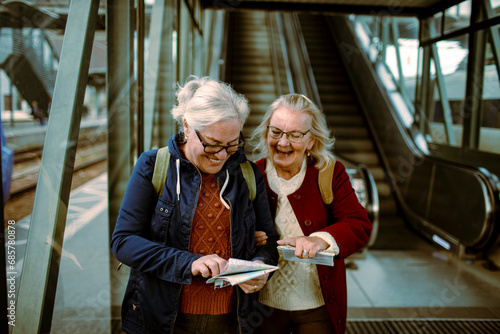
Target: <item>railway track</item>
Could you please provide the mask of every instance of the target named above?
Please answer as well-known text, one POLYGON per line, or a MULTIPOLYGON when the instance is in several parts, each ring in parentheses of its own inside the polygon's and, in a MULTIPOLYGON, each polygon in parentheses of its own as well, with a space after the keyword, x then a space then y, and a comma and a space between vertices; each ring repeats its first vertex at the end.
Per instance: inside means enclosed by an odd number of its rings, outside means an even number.
MULTIPOLYGON (((8 220, 19 220, 31 214, 33 205, 41 160, 41 150, 35 150, 15 155, 14 160, 10 193, 10 197, 4 206, 4 223, 8 220)), ((72 183, 72 189, 73 189, 87 182, 101 174, 107 170, 107 165, 106 142, 97 142, 99 143, 82 144, 77 148, 72 183)))
MULTIPOLYGON (((14 197, 25 191, 26 191, 36 188, 41 159, 41 150, 36 150, 20 154, 20 157, 15 157, 13 169, 10 196, 14 197)), ((89 145, 83 145, 77 149, 75 161, 74 172, 78 172, 80 170, 106 160, 106 142, 89 145)))

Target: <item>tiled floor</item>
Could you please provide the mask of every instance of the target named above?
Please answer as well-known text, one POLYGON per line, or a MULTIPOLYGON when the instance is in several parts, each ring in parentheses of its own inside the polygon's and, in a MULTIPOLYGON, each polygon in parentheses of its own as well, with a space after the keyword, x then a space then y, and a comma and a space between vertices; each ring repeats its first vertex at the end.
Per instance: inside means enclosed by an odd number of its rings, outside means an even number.
POLYGON ((348 270, 348 319, 389 319, 394 318, 419 319, 500 319, 500 271, 492 271, 485 268, 484 261, 465 262, 446 251, 428 242, 404 225, 402 221, 393 220, 385 225, 382 221, 377 241, 373 249, 367 251, 364 259, 354 260, 356 270, 348 270))

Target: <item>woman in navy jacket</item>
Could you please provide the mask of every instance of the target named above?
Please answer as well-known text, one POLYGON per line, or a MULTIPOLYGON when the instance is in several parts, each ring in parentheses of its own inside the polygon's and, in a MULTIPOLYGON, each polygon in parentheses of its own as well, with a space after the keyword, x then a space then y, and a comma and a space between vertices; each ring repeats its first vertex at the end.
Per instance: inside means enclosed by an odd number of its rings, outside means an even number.
POLYGON ((347 306, 346 293, 346 275, 344 259, 367 244, 372 228, 367 213, 358 201, 342 162, 336 162, 330 150, 333 144, 323 113, 305 95, 291 94, 280 97, 269 108, 261 125, 254 132, 260 139, 260 150, 266 157, 256 162, 266 180, 268 197, 280 239, 277 244, 295 246, 295 256, 302 258, 314 258, 318 251, 328 250, 336 254, 333 267, 279 259, 280 268, 259 293, 259 301, 267 307, 270 316, 265 318, 258 333, 309 333, 322 334, 341 333, 345 331, 347 306), (334 201, 325 205, 318 183, 319 171, 324 169, 335 162, 331 187, 334 201))
POLYGON ((210 79, 193 77, 177 92, 178 104, 172 111, 174 118, 183 126, 184 132, 171 136, 168 146, 171 155, 166 183, 162 193, 158 198, 151 182, 155 163, 157 150, 146 152, 139 157, 127 187, 111 242, 112 250, 118 260, 131 267, 130 276, 122 307, 122 329, 128 333, 251 333, 256 324, 251 321, 258 311, 255 292, 260 290, 267 281, 267 275, 235 286, 214 290, 213 284, 206 284, 206 279, 220 273, 229 257, 275 264, 279 258, 275 245, 278 238, 269 209, 263 177, 252 162, 256 181, 257 195, 253 203, 249 197, 249 189, 242 174, 240 163, 245 161, 241 131, 249 111, 246 99, 232 90, 228 85, 210 79), (254 234, 256 229, 265 231, 269 237, 265 246, 256 247, 254 234))

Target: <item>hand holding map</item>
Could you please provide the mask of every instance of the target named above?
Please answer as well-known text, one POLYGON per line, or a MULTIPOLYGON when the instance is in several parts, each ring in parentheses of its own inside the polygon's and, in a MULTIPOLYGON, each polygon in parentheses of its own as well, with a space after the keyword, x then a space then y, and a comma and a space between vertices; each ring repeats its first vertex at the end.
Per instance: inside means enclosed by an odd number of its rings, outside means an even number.
POLYGON ((279 269, 279 267, 261 263, 231 258, 228 261, 226 266, 219 275, 217 275, 207 280, 207 283, 215 283, 214 289, 221 288, 229 285, 233 286, 279 269))

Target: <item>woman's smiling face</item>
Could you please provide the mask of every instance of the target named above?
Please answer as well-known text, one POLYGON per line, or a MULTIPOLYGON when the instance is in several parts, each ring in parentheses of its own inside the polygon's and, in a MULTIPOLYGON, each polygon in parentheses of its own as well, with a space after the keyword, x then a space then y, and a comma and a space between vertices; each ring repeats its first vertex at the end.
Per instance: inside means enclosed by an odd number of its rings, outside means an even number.
POLYGON ((271 117, 269 126, 271 126, 285 132, 297 131, 301 133, 306 133, 300 142, 291 142, 287 139, 287 135, 283 133, 280 139, 273 138, 269 133, 272 130, 268 130, 268 146, 270 154, 270 158, 273 162, 279 177, 286 179, 290 179, 299 172, 307 151, 313 147, 315 141, 310 131, 311 117, 307 113, 303 113, 291 110, 285 107, 276 110, 271 117))
POLYGON ((231 154, 224 149, 217 153, 206 153, 202 141, 209 145, 238 145, 240 137, 241 122, 236 118, 231 119, 222 121, 213 124, 199 131, 197 136, 195 131, 187 126, 186 122, 184 122, 184 132, 187 139, 186 143, 182 148, 187 159, 193 163, 201 172, 208 174, 215 174, 219 172, 231 154))

